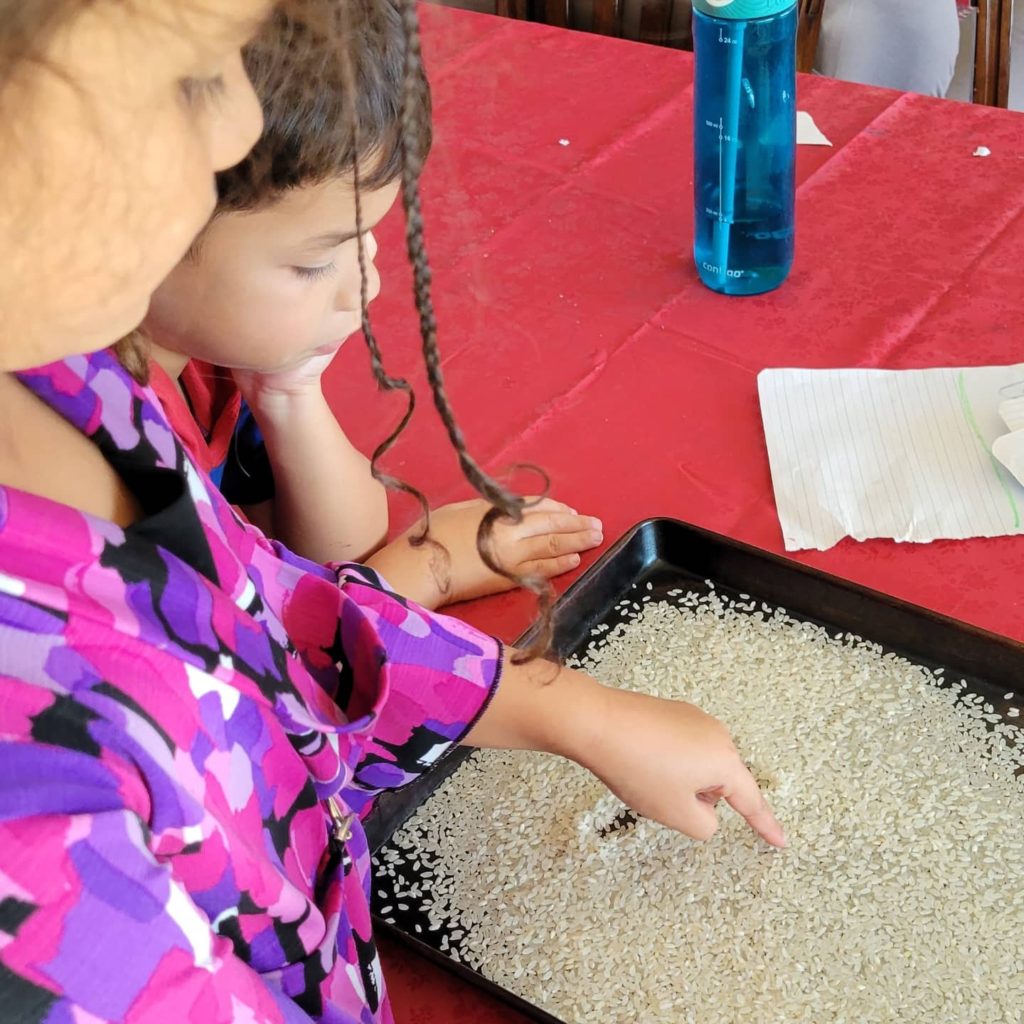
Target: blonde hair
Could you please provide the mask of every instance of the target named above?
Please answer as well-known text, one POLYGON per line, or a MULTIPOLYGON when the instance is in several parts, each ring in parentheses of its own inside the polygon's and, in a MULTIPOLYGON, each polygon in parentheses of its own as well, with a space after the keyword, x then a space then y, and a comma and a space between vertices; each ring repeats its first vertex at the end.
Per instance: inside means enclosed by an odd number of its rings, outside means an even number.
POLYGON ((111 349, 126 371, 140 384, 148 385, 150 376, 149 360, 150 354, 150 341, 141 329, 137 329, 114 344, 111 349))

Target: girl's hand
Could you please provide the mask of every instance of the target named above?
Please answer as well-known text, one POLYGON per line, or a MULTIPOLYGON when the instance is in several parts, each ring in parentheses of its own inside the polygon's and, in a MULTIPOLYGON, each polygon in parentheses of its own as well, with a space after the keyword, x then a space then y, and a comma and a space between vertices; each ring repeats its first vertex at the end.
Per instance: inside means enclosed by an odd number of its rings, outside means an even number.
POLYGON ((273 472, 275 491, 272 503, 246 509, 249 514, 256 514, 259 525, 301 556, 320 563, 365 559, 383 543, 389 526, 386 488, 373 477, 369 460, 351 444, 324 396, 320 379, 339 349, 340 341, 311 354, 287 367, 265 372, 235 369, 231 372, 260 429, 273 472))
POLYGON ((321 378, 337 353, 339 345, 327 351, 316 353, 289 367, 266 372, 252 370, 232 369, 232 375, 246 402, 258 416, 260 412, 273 413, 297 400, 304 400, 311 396, 321 399, 321 378))
MULTIPOLYGON (((478 527, 491 506, 481 499, 448 505, 431 513, 431 536, 449 552, 446 559, 429 544, 413 548, 407 539, 421 527, 415 527, 373 555, 367 562, 398 592, 429 609, 512 589, 516 584, 486 567, 477 549, 478 527)), ((496 521, 492 535, 492 548, 499 563, 518 575, 538 575, 548 579, 579 566, 581 553, 603 542, 601 520, 579 515, 561 502, 546 499, 526 510, 519 524, 504 520, 496 521)))
POLYGON ((696 839, 709 839, 719 828, 715 806, 723 799, 767 842, 778 847, 786 845, 783 831, 740 756, 724 724, 693 705, 610 688, 604 693, 607 706, 599 738, 576 759, 601 779, 628 806, 642 816, 653 819, 696 839))
POLYGON ((785 846, 784 832, 737 751, 724 724, 691 705, 604 686, 583 673, 553 666, 544 660, 515 665, 512 651, 506 651, 502 680, 488 708, 465 739, 475 746, 541 750, 566 756, 591 771, 634 811, 696 839, 709 839, 718 828, 715 804, 724 799, 772 846, 785 846))
MULTIPOLYGON (((576 568, 580 563, 580 554, 603 543, 603 528, 600 520, 578 514, 566 504, 550 499, 545 499, 524 511, 522 519, 518 524, 501 518, 494 525, 491 540, 494 557, 499 564, 518 575, 550 578, 576 568)), ((486 567, 479 554, 476 543, 479 526, 490 505, 481 499, 443 506, 431 515, 431 536, 445 546, 450 555, 449 579, 439 581, 447 603, 468 600, 512 589, 516 584, 486 567)))

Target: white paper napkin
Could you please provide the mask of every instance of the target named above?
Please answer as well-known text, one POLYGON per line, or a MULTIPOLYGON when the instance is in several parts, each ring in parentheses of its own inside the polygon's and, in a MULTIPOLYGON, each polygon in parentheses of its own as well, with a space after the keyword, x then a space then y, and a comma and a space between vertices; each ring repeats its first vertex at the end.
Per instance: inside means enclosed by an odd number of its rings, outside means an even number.
POLYGON ((1024 533, 1024 488, 993 455, 992 445, 1007 430, 999 415, 1000 389, 1024 379, 1024 363, 1015 366, 898 371, 774 369, 762 371, 757 380, 777 507, 787 550, 828 549, 846 535, 856 539, 891 538, 899 541, 926 542, 942 538, 989 537, 1024 533))

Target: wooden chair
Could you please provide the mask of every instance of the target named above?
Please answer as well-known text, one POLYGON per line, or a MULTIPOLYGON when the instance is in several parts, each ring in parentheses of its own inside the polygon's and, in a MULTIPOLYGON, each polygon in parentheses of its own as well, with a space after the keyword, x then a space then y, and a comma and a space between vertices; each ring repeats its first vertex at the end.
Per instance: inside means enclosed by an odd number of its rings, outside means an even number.
MULTIPOLYGON (((648 42, 663 45, 685 45, 689 38, 688 31, 673 30, 673 0, 640 0, 639 25, 636 38, 648 42)), ((573 27, 572 0, 496 0, 496 12, 500 15, 516 18, 533 20, 560 27, 573 27)), ((799 18, 797 64, 800 71, 810 71, 813 66, 821 24, 821 18, 826 0, 799 0, 799 18)), ((620 37, 623 33, 623 0, 592 0, 592 32, 620 37)))
MULTIPOLYGON (((503 16, 532 20, 559 27, 575 27, 572 9, 572 0, 496 0, 496 14, 503 16)), ((673 5, 672 0, 641 0, 640 30, 636 38, 658 44, 666 44, 669 40, 669 32, 673 5)), ((622 0, 593 0, 592 11, 592 31, 599 34, 615 36, 622 36, 622 0)))
POLYGON ((797 70, 803 72, 809 72, 813 70, 826 0, 800 0, 797 45, 797 70))
POLYGON ((1010 44, 1013 15, 1013 0, 974 0, 973 6, 977 8, 973 97, 975 103, 1003 107, 1008 106, 1010 75, 1010 44))
MULTIPOLYGON (((977 11, 973 100, 977 103, 1005 107, 1008 103, 1010 72, 1010 44, 1013 14, 1013 0, 971 0, 977 11)), ((689 36, 684 26, 674 25, 673 11, 678 0, 640 0, 639 28, 634 37, 649 42, 689 48, 689 36)), ((495 0, 497 13, 504 16, 534 20, 561 27, 577 27, 574 20, 574 0, 495 0)), ((826 0, 799 0, 797 55, 797 69, 806 72, 813 69, 826 0)), ((623 34, 623 10, 626 0, 592 0, 591 30, 601 34, 619 36, 623 34)))

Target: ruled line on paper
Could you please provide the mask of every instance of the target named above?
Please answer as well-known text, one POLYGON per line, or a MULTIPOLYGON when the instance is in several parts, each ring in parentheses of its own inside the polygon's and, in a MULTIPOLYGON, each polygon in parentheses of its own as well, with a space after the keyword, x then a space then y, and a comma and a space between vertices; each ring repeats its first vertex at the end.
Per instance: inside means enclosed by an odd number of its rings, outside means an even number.
POLYGON ((777 507, 787 550, 827 549, 847 535, 859 540, 883 538, 914 542, 1008 535, 1023 532, 1021 510, 1024 488, 1006 472, 992 455, 992 442, 1005 430, 998 416, 999 388, 1024 379, 1024 364, 1010 366, 893 371, 852 369, 844 370, 769 369, 759 373, 758 384, 765 435, 777 507))

